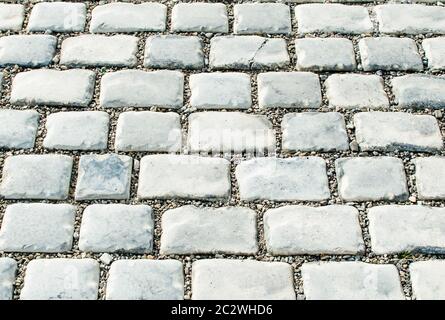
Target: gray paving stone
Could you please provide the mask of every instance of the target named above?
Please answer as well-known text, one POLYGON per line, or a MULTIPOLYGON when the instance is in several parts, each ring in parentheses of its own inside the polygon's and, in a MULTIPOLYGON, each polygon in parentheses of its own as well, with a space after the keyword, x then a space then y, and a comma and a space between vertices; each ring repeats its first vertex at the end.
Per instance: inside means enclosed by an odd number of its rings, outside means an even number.
POLYGON ((13 289, 17 267, 17 264, 15 260, 7 257, 2 257, 4 258, 0 258, 0 300, 11 300, 13 297, 13 289))
POLYGON ((426 57, 428 61, 428 68, 435 71, 440 70, 445 70, 445 37, 438 37, 434 38, 426 39, 422 41, 422 46, 424 50, 426 57))
POLYGON ((190 85, 191 95, 190 102, 191 106, 200 109, 246 109, 250 108, 252 104, 251 95, 251 84, 250 75, 242 73, 215 72, 213 73, 203 73, 190 75, 190 85))
POLYGON ((375 75, 349 74, 334 74, 329 76, 325 82, 326 90, 326 94, 329 101, 329 105, 334 108, 342 108, 347 109, 360 108, 358 109, 367 108, 374 109, 385 108, 389 108, 389 101, 384 89, 383 79, 379 76, 375 75))
POLYGON ((137 59, 136 55, 138 48, 138 38, 130 35, 116 35, 112 36, 98 35, 82 35, 74 37, 68 38, 62 42, 60 64, 70 66, 88 66, 95 67, 100 66, 131 67, 137 65, 137 59))
POLYGON ((46 135, 43 144, 44 147, 50 149, 75 150, 102 150, 107 149, 108 135, 109 117, 107 113, 102 111, 86 111, 82 112, 63 112, 53 113, 48 116, 46 122, 46 135))
POLYGON ((199 300, 295 300, 295 294, 293 280, 293 273, 292 268, 289 264, 281 262, 262 262, 251 260, 212 259, 198 260, 192 264, 192 299, 199 300))
POLYGON ((13 31, 17 31, 21 30, 24 19, 24 6, 20 4, 0 4, 0 31, 7 31, 9 30, 13 31))
POLYGON ((210 67, 213 69, 240 69, 244 70, 255 69, 271 69, 280 68, 288 65, 290 61, 286 43, 284 39, 276 38, 266 38, 258 36, 218 36, 211 39, 210 46, 210 67))
POLYGON ((0 231, 0 251, 11 252, 47 252, 49 253, 70 251, 72 249, 74 226, 74 222, 76 210, 74 206, 66 204, 22 203, 10 205, 6 208, 0 231))
POLYGON ((146 42, 144 60, 144 66, 154 68, 179 69, 199 69, 204 67, 204 58, 202 40, 196 36, 161 35, 155 35, 147 38, 146 42))
POLYGON ((413 291, 413 295, 416 300, 445 300, 445 260, 432 260, 430 261, 419 261, 411 263, 409 267, 411 280, 413 291))
POLYGON ((396 77, 391 80, 392 87, 395 98, 395 102, 401 107, 408 108, 430 108, 434 109, 445 108, 445 92, 443 88, 445 84, 445 78, 441 76, 421 75, 411 74, 403 76, 396 77))
POLYGON ((176 71, 164 70, 149 72, 138 70, 123 70, 121 71, 107 73, 102 77, 100 93, 100 105, 103 107, 151 107, 179 108, 183 106, 184 75, 180 72, 176 71))
POLYGON ((164 4, 151 2, 138 4, 130 3, 116 2, 96 6, 92 11, 92 14, 89 31, 93 33, 131 32, 154 31, 164 31, 166 28, 166 22, 167 8, 164 4))
POLYGON ((229 31, 227 11, 225 4, 219 3, 177 3, 172 10, 172 31, 179 32, 195 32, 218 33, 226 33, 229 31))
POLYGON ((356 34, 371 33, 373 30, 373 25, 369 17, 368 11, 365 7, 355 6, 349 6, 341 4, 304 4, 295 7, 295 14, 298 25, 298 31, 300 34, 311 33, 325 33, 356 34))
POLYGON ((86 20, 86 6, 84 3, 64 2, 42 2, 34 5, 30 15, 27 30, 35 32, 41 31, 43 32, 47 31, 60 32, 80 32, 84 31, 86 20))
POLYGON ((275 148, 275 133, 271 122, 263 115, 255 115, 238 112, 200 112, 189 115, 189 123, 188 144, 192 152, 202 151, 207 152, 229 152, 242 153, 243 151, 253 153, 274 152, 275 148))
POLYGON ((121 113, 118 120, 116 129, 115 148, 118 151, 135 151, 158 152, 180 152, 182 143, 182 135, 179 115, 172 112, 165 113, 148 111, 140 112, 130 112, 121 113))
POLYGON ((238 207, 206 208, 201 208, 189 205, 166 211, 162 216, 162 231, 160 252, 167 255, 172 254, 213 254, 217 253, 251 255, 258 252, 256 222, 256 212, 248 208, 238 207))
POLYGON ((385 4, 375 6, 374 10, 379 27, 379 31, 382 33, 393 34, 417 34, 424 33, 445 34, 445 8, 440 6, 427 6, 420 4, 385 4))
POLYGON ((406 177, 402 160, 394 157, 380 156, 382 157, 341 158, 335 161, 336 172, 337 176, 339 193, 340 197, 346 201, 378 201, 382 200, 393 201, 402 201, 408 199, 408 190, 406 181, 406 177))
POLYGON ((372 151, 376 150, 385 151, 392 151, 396 150, 420 152, 431 152, 440 151, 443 147, 442 137, 438 123, 435 117, 428 115, 416 115, 400 112, 362 112, 354 115, 354 122, 357 141, 362 151, 372 151))
POLYGON ((79 246, 79 250, 90 252, 113 252, 148 253, 152 251, 153 241, 153 216, 151 207, 145 205, 103 204, 95 204, 89 206, 84 210, 80 229, 79 246))
POLYGON ((403 300, 404 297, 397 268, 393 265, 387 264, 371 264, 355 261, 350 262, 323 262, 305 263, 302 267, 303 288, 307 300, 403 300))
POLYGON ((34 199, 63 200, 68 198, 73 160, 70 156, 50 154, 44 155, 19 155, 7 157, 4 163, 3 169, 2 182, 0 186, 0 196, 6 199, 34 199))
POLYGON ((143 259, 135 260, 118 260, 111 265, 107 282, 106 295, 106 300, 183 300, 184 290, 184 283, 183 266, 181 262, 176 260, 158 260, 158 261, 143 259))
POLYGON ((89 155, 84 155, 80 157, 77 183, 75 193, 75 200, 108 199, 128 199, 130 194, 130 184, 132 169, 132 158, 128 156, 114 154, 96 155, 93 154, 89 155))
POLYGON ((281 3, 243 3, 234 5, 234 34, 290 34, 292 30, 290 9, 288 5, 281 3))
POLYGON ((295 40, 295 47, 297 59, 296 66, 298 70, 307 71, 350 71, 355 70, 356 66, 355 56, 351 40, 342 38, 307 38, 295 40))
POLYGON ((230 181, 230 161, 220 158, 203 157, 188 155, 150 155, 142 158, 140 165, 140 170, 138 188, 138 197, 142 199, 187 199, 214 200, 227 199, 230 195, 231 186, 230 181))
POLYGON ((98 295, 99 279, 99 263, 92 259, 75 259, 55 258, 53 259, 38 259, 30 261, 27 266, 24 282, 24 286, 21 291, 20 299, 25 300, 96 300, 98 295))
POLYGON ((0 37, 0 66, 2 67, 16 65, 24 67, 38 67, 50 65, 55 54, 57 42, 57 38, 50 35, 11 35, 9 36, 0 37))
POLYGON ((291 206, 286 206, 266 211, 264 215, 264 224, 266 244, 268 252, 274 255, 328 254, 358 254, 364 252, 365 248, 362 236, 362 231, 360 227, 357 209, 351 206, 332 205, 323 207, 291 206))
POLYGON ((409 38, 383 37, 371 38, 370 37, 359 40, 359 48, 364 72, 365 71, 385 70, 408 71, 423 71, 423 63, 414 40, 409 38))
POLYGON ((282 128, 282 147, 284 151, 323 151, 321 152, 348 150, 349 146, 348 136, 346 130, 344 118, 342 114, 334 112, 320 113, 322 112, 305 112, 301 113, 289 113, 284 115, 281 126, 282 128))
POLYGON ((445 199, 445 157, 432 157, 420 158, 420 157, 413 160, 415 164, 416 172, 416 180, 417 194, 419 199, 430 200, 438 200, 445 199))
POLYGON ((372 251, 376 254, 389 254, 405 252, 432 254, 445 254, 445 208, 434 208, 417 205, 388 205, 370 208, 368 212, 369 225, 369 229, 372 251))
POLYGON ((11 103, 19 105, 34 105, 39 104, 53 106, 69 106, 86 107, 92 100, 94 91, 95 73, 89 70, 69 70, 61 71, 40 69, 42 70, 34 70, 20 73, 15 76, 12 84, 11 103))
POLYGON ((257 78, 258 86, 258 100, 260 108, 272 108, 276 107, 295 108, 316 108, 320 107, 322 100, 320 82, 317 74, 306 72, 268 72, 266 73, 260 73, 257 78))
POLYGON ((0 111, 0 148, 13 149, 22 149, 33 148, 35 144, 36 134, 37 134, 38 122, 40 117, 39 113, 33 110, 12 110, 4 109, 0 111))
POLYGON ((269 157, 267 158, 256 158, 241 162, 236 168, 235 174, 239 186, 240 198, 245 201, 262 200, 287 201, 321 201, 329 198, 330 194, 325 162, 322 158, 316 157, 299 157, 282 159, 278 158, 269 157))

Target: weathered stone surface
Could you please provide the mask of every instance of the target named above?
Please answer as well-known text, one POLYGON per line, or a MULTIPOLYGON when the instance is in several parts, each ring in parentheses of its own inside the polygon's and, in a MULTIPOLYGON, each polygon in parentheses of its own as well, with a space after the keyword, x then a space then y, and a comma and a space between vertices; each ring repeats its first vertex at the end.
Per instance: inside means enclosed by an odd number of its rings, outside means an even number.
POLYGON ((39 113, 33 110, 12 110, 4 109, 0 111, 0 148, 13 149, 18 149, 33 148, 35 143, 36 133, 37 135, 38 122, 40 117, 39 113))
POLYGON ((84 3, 64 2, 42 2, 34 5, 30 15, 27 30, 35 32, 39 31, 43 32, 47 31, 60 32, 80 32, 84 31, 86 20, 86 6, 84 3))
POLYGON ((17 267, 17 264, 15 260, 11 258, 3 257, 5 258, 0 258, 0 300, 11 300, 13 297, 13 289, 17 267))
POLYGON ((51 63, 56 51, 57 39, 55 36, 47 35, 11 35, 9 36, 0 37, 0 66, 2 67, 16 65, 24 67, 40 67, 49 65, 51 63))
POLYGON ((409 267, 410 273, 410 277, 412 285, 414 298, 418 300, 445 300, 445 260, 433 260, 431 261, 420 261, 411 263, 409 267))
POLYGON ((445 254, 445 208, 432 208, 424 206, 410 205, 388 205, 370 208, 368 212, 369 226, 369 231, 371 238, 371 243, 372 251, 377 254, 390 254, 404 252, 408 252, 432 254, 445 254))
POLYGON ((291 18, 290 9, 288 5, 280 3, 243 3, 234 5, 234 34, 290 34, 292 28, 291 25, 291 18))
POLYGON ((397 268, 393 265, 385 264, 371 264, 353 261, 355 262, 325 262, 305 263, 302 267, 302 273, 304 292, 307 300, 313 300, 403 300, 404 297, 397 268))
POLYGON ((69 204, 20 203, 18 204, 13 204, 7 207, 4 215, 0 232, 0 251, 11 252, 61 252, 70 251, 72 247, 74 227, 74 223, 76 208, 69 204))
POLYGON ((445 199, 445 157, 429 157, 425 158, 418 158, 414 159, 415 166, 416 170, 416 184, 418 197, 421 199, 430 200, 438 200, 445 199))
POLYGON ((395 97, 395 101, 400 107, 409 108, 431 108, 436 109, 441 108, 445 108, 445 92, 443 88, 445 84, 445 78, 440 76, 422 75, 423 74, 417 75, 413 74, 393 78, 391 81, 392 85, 393 93, 395 97))
POLYGON ((104 205, 100 204, 95 204, 87 207, 83 213, 80 231, 79 246, 79 250, 90 252, 120 252, 143 253, 151 252, 153 243, 153 227, 154 225, 151 207, 144 205, 135 205, 113 204, 104 205))
POLYGON ((221 3, 195 3, 179 3, 174 6, 172 10, 172 31, 179 32, 190 32, 223 33, 227 33, 229 29, 228 22, 227 10, 225 5, 221 3))
POLYGON ((21 290, 20 299, 25 300, 97 300, 99 281, 99 263, 92 259, 75 259, 55 258, 53 259, 41 259, 33 260, 28 263, 25 276, 23 289, 21 290))
POLYGON ((284 116, 282 122, 282 148, 286 151, 332 151, 349 150, 348 136, 346 130, 344 118, 342 114, 334 112, 323 113, 319 112, 305 112, 301 113, 289 113, 284 116))
POLYGON ((341 158, 335 161, 338 184, 339 194, 342 199, 346 201, 377 201, 381 200, 394 201, 400 201, 408 199, 408 190, 406 181, 406 177, 402 160, 397 158, 383 156, 381 157, 341 158))
POLYGON ((17 31, 21 30, 24 19, 24 6, 20 4, 0 4, 0 31, 6 31, 10 30, 13 31, 17 31))
POLYGON ((250 260, 244 260, 242 261, 225 259, 198 260, 192 264, 192 299, 197 300, 264 300, 295 300, 295 294, 293 282, 293 273, 290 265, 282 262, 261 262, 250 260))
POLYGON ((138 197, 144 199, 189 199, 212 200, 227 199, 230 195, 231 184, 230 183, 230 161, 220 158, 203 157, 188 155, 150 155, 142 158, 140 166, 141 166, 139 177, 138 192, 138 197))
POLYGON ((136 260, 118 260, 111 265, 107 282, 106 295, 106 300, 182 300, 184 293, 184 284, 183 267, 181 262, 176 260, 158 260, 158 261, 142 259, 136 260))
POLYGON ((438 37, 434 38, 426 39, 422 41, 422 46, 424 50, 426 57, 428 61, 428 68, 435 71, 440 70, 445 70, 445 37, 438 37))
POLYGON ((276 158, 269 157, 267 158, 256 158, 241 162, 236 168, 235 174, 239 185, 240 197, 243 201, 264 200, 287 201, 321 201, 329 198, 330 194, 325 162, 322 158, 316 157, 276 158))
POLYGON ((162 215, 162 231, 160 252, 163 254, 206 254, 223 253, 230 254, 255 254, 258 250, 256 224, 256 212, 248 208, 238 207, 206 208, 200 208, 193 206, 184 206, 179 208, 168 210, 162 215))

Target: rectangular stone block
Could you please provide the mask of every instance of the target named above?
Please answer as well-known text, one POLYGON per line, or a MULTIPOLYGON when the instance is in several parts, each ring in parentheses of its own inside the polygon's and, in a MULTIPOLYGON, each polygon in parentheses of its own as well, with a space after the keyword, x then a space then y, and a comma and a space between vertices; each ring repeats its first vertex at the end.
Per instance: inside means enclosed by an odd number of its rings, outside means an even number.
POLYGON ((411 263, 409 267, 411 280, 413 291, 413 297, 417 300, 445 300, 445 260, 432 260, 430 261, 419 261, 411 263))
POLYGON ((80 32, 84 31, 86 20, 86 6, 84 3, 66 2, 59 1, 61 2, 41 2, 34 5, 32 9, 27 27, 27 31, 38 32, 44 32, 48 31, 57 32, 80 32))
POLYGON ((443 88, 445 84, 445 77, 419 74, 410 74, 404 76, 396 77, 391 80, 392 87, 395 98, 395 102, 402 108, 427 108, 436 109, 445 108, 445 92, 443 88))
POLYGON ((38 112, 33 110, 22 110, 2 109, 0 112, 0 148, 11 149, 21 149, 34 148, 36 136, 37 134, 38 124, 40 116, 38 112))
POLYGON ((177 32, 195 32, 218 33, 226 33, 229 31, 227 11, 225 4, 219 3, 181 3, 175 4, 172 10, 172 31, 177 32))
POLYGON ((56 52, 57 38, 51 35, 13 35, 0 37, 0 66, 3 67, 17 65, 23 67, 42 67, 51 64, 53 58, 56 52))
POLYGON ((415 163, 416 173, 415 175, 416 179, 417 194, 419 199, 430 200, 441 200, 445 199, 445 157, 427 157, 423 158, 419 157, 414 159, 413 162, 415 163))
POLYGON ((17 268, 17 264, 15 260, 11 258, 5 257, 0 259, 0 301, 5 300, 11 300, 13 297, 13 290, 17 268))
POLYGON ((426 39, 422 41, 422 46, 424 50, 426 57, 428 61, 428 68, 434 71, 445 70, 445 37, 437 37, 435 38, 426 39))
POLYGON ((291 18, 290 9, 288 5, 280 3, 243 3, 234 5, 234 34, 290 34, 292 28, 291 23, 291 18))
POLYGON ((24 6, 20 4, 0 4, 0 31, 6 31, 10 30, 13 31, 17 31, 21 30, 24 19, 24 6))

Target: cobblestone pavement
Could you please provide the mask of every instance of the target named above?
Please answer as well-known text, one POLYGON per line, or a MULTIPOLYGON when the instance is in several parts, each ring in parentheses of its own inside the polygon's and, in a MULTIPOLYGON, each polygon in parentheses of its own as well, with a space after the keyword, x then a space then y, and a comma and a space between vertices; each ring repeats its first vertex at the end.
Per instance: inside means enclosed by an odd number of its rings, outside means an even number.
POLYGON ((0 299, 445 299, 445 41, 445 5, 428 0, 408 4, 346 0, 341 3, 307 3, 297 0, 283 3, 238 1, 184 2, 169 1, 116 3, 109 1, 58 2, 12 1, 0 4, 0 59, 1 75, 0 126, 0 299))

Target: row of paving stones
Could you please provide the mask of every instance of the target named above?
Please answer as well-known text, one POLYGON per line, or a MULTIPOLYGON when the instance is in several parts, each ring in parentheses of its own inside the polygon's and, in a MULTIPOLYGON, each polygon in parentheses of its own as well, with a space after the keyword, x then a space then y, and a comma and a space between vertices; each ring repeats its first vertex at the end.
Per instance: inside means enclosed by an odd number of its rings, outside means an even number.
MULTIPOLYGON (((303 4, 295 7, 295 18, 298 24, 298 33, 329 33, 354 34, 373 33, 374 27, 366 7, 337 4, 303 4)), ((89 31, 95 33, 119 32, 166 31, 167 6, 159 3, 134 4, 130 3, 110 3, 96 6, 92 11, 89 31)), ((389 34, 413 34, 430 33, 445 34, 445 8, 438 6, 428 6, 416 4, 383 4, 372 8, 378 23, 378 31, 389 34)), ((288 34, 292 33, 291 12, 289 5, 279 3, 243 3, 233 5, 233 33, 238 34, 288 34)), ((171 31, 179 32, 229 33, 229 20, 226 6, 221 3, 180 3, 173 6, 171 21, 171 31)), ((32 9, 26 30, 33 32, 84 32, 86 25, 87 9, 84 3, 57 2, 55 3, 38 3, 32 9)), ((24 6, 17 4, 2 4, 0 8, 0 30, 21 31, 24 21, 24 6)))
MULTIPOLYGON (((141 199, 194 199, 207 201, 229 199, 231 192, 230 161, 217 157, 204 157, 193 155, 181 155, 161 154, 145 156, 141 159, 137 195, 141 199)), ((325 160, 318 156, 286 158, 262 157, 243 161, 236 166, 235 175, 238 183, 241 200, 247 201, 262 200, 285 201, 322 201, 331 198, 325 160)), ((61 200, 68 199, 73 161, 72 156, 49 154, 44 155, 20 155, 7 157, 4 163, 2 179, 0 186, 0 196, 7 199, 38 199, 61 200)), ((337 159, 335 163, 340 198, 346 201, 406 201, 409 195, 403 161, 396 157, 382 156, 380 157, 357 157, 337 159)), ((133 160, 127 155, 107 154, 105 155, 84 155, 80 157, 76 189, 74 195, 76 200, 111 199, 129 199, 133 160)), ((445 157, 426 157, 415 159, 418 197, 422 199, 445 199, 444 187, 445 157)))
MULTIPOLYGON (((276 135, 271 122, 263 115, 255 115, 238 112, 215 112, 196 112, 188 117, 188 138, 184 146, 189 152, 224 153, 274 153, 276 149, 276 135)), ((416 115, 400 112, 373 112, 357 112, 353 117, 356 140, 361 151, 406 151, 435 153, 443 149, 443 138, 436 118, 429 115, 416 115)), ((182 152, 183 140, 179 114, 171 112, 130 111, 121 113, 117 121, 114 147, 117 152, 182 152)), ((282 141, 282 150, 286 152, 305 151, 331 152, 350 150, 350 145, 343 114, 335 112, 303 112, 285 114, 281 123, 282 141)), ((109 115, 103 111, 68 112, 51 113, 46 119, 46 135, 43 141, 43 147, 52 150, 106 150, 108 145, 109 115)), ((39 113, 34 110, 18 110, 2 109, 0 113, 0 148, 11 149, 34 148, 39 122, 39 113)))
MULTIPOLYGON (((293 205, 267 210, 264 215, 264 234, 267 251, 272 255, 317 255, 322 254, 345 255, 360 255, 364 253, 365 247, 360 226, 358 210, 351 206, 343 205, 335 205, 320 207, 313 207, 293 205)), ((185 206, 168 210, 162 216, 162 233, 160 241, 160 255, 224 254, 239 255, 253 255, 258 253, 257 228, 257 214, 252 209, 240 207, 202 208, 192 206, 185 206)), ((433 254, 445 254, 445 209, 424 206, 394 205, 386 205, 368 208, 369 230, 371 242, 371 251, 376 254, 418 253, 433 254)), ((76 206, 64 204, 19 203, 10 205, 6 209, 0 231, 0 252, 28 252, 59 253, 71 251, 73 247, 74 223, 76 206)), ((81 251, 99 253, 151 253, 153 249, 153 231, 154 225, 152 208, 147 205, 95 204, 86 207, 82 216, 78 245, 81 251)))
MULTIPOLYGON (((215 36, 210 41, 209 66, 214 69, 268 69, 283 68, 291 64, 286 40, 279 38, 269 38, 258 36, 234 36, 215 36)), ((137 65, 138 38, 130 35, 82 35, 63 39, 59 64, 72 67, 87 66, 103 66, 132 67, 137 65)), ((400 71, 420 71, 424 69, 422 58, 413 38, 383 37, 366 37, 358 40, 358 50, 361 56, 361 69, 365 71, 387 70, 400 71)), ((147 37, 145 45, 144 66, 151 68, 180 69, 203 69, 207 63, 202 39, 198 36, 164 35, 155 35, 147 37)), ((295 40, 296 68, 303 71, 352 71, 358 68, 352 40, 344 38, 305 38, 295 40)), ((0 37, 0 66, 18 65, 25 67, 37 67, 46 66, 52 63, 56 54, 57 38, 51 35, 12 35, 0 37)), ((423 40, 423 49, 428 62, 428 68, 434 71, 445 69, 445 37, 437 37, 423 40)))
MULTIPOLYGON (((296 299, 293 277, 293 269, 289 264, 282 262, 262 262, 247 260, 212 259, 195 261, 192 265, 192 299, 251 299, 292 300, 296 299)), ((304 292, 307 299, 405 299, 397 269, 393 264, 372 264, 360 262, 317 262, 303 264, 301 270, 304 292)), ((20 294, 20 299, 72 299, 93 300, 98 298, 99 276, 100 270, 98 262, 91 259, 39 259, 28 262, 23 287, 20 294)), ((112 263, 106 285, 106 299, 157 299, 170 299, 181 300, 184 296, 184 278, 182 262, 175 260, 119 260, 112 263)), ((412 281, 413 296, 418 299, 445 299, 445 260, 435 260, 411 263, 409 267, 412 281)), ((17 263, 9 258, 0 258, 0 278, 2 282, 0 289, 0 298, 11 299, 17 263)))

